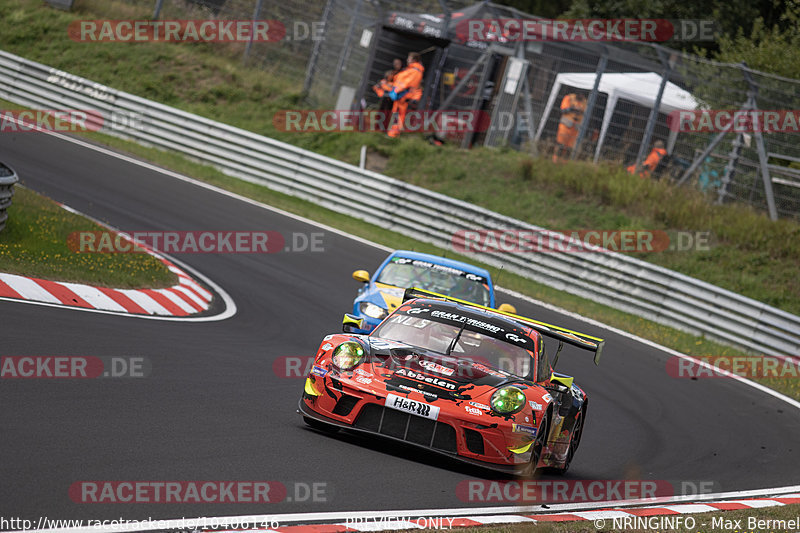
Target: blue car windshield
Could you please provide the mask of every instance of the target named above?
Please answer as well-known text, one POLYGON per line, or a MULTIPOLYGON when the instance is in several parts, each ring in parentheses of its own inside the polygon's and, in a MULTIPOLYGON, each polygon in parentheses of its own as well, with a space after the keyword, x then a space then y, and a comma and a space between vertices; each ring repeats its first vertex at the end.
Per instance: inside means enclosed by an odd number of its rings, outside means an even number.
POLYGON ((482 276, 425 261, 396 257, 382 270, 376 282, 380 283, 405 288, 415 287, 486 306, 491 306, 491 297, 487 279, 482 276))

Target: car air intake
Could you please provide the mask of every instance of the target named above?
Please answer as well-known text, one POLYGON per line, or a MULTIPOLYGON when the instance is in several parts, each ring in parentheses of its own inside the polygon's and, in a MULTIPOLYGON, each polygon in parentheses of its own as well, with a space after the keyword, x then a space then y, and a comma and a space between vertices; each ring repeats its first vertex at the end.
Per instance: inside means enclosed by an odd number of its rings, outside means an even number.
POLYGON ((473 453, 483 455, 484 453, 484 441, 482 435, 477 431, 468 428, 464 428, 464 433, 466 445, 468 450, 473 453))
POLYGON ((356 397, 343 394, 341 398, 338 400, 336 405, 333 410, 333 413, 340 416, 345 416, 349 415, 353 408, 357 403, 360 399, 356 397))
POLYGON ((452 453, 457 453, 456 436, 455 429, 448 424, 431 420, 374 404, 366 404, 355 421, 354 427, 385 435, 416 444, 452 453))

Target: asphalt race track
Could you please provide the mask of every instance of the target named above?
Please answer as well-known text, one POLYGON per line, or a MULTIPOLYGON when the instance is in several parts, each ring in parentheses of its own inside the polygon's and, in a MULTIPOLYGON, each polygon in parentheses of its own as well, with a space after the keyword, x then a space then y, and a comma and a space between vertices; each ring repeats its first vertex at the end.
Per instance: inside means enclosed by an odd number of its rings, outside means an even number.
MULTIPOLYGON (((455 493, 459 481, 496 476, 408 448, 348 434, 330 436, 308 429, 295 411, 303 380, 275 376, 272 363, 277 357, 311 355, 325 334, 339 331, 342 314, 349 309, 358 286, 349 276, 357 267, 373 271, 387 252, 331 232, 324 233, 324 252, 260 254, 188 254, 176 256, 219 284, 235 301, 239 313, 223 322, 185 323, 149 320, 0 301, 1 355, 45 355, 144 356, 150 360, 153 374, 143 379, 48 380, 0 380, 0 515, 20 517, 138 519, 325 511, 419 509, 497 505, 462 502, 455 493), (93 480, 269 480, 282 482, 290 491, 286 500, 270 504, 76 504, 67 494, 72 483, 93 480), (326 501, 296 501, 293 487, 325 482, 326 501)), ((784 486, 796 483, 800 433, 797 409, 762 392, 727 379, 697 380, 671 378, 664 369, 669 355, 635 341, 545 309, 499 295, 524 314, 608 339, 601 366, 594 367, 589 354, 565 349, 558 369, 573 375, 591 398, 584 438, 567 479, 632 479, 712 481, 715 492, 784 486)), ((27 133, 0 136, 0 156, 20 174, 23 185, 125 230, 263 230, 311 233, 325 230, 48 135, 27 133)))

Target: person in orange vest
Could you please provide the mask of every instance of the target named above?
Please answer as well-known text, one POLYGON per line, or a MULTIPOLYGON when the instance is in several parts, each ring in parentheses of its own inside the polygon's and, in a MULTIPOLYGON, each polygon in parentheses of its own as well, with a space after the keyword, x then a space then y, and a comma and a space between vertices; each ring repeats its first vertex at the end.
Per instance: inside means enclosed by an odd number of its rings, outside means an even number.
POLYGON ((394 117, 394 122, 387 133, 391 137, 398 137, 403 128, 404 124, 409 105, 416 106, 422 96, 422 89, 421 85, 423 80, 424 68, 421 62, 420 54, 412 52, 408 55, 406 68, 399 72, 395 77, 392 89, 388 95, 394 103, 392 109, 392 113, 394 117))
POLYGON ((563 98, 560 106, 561 114, 556 140, 556 144, 553 155, 553 163, 558 162, 560 157, 569 153, 575 145, 579 131, 586 109, 586 96, 582 94, 569 93, 563 98))
POLYGON ((382 131, 386 131, 389 126, 391 118, 391 110, 394 103, 388 94, 392 90, 395 77, 403 68, 403 60, 396 57, 393 61, 393 68, 385 72, 384 78, 379 82, 373 86, 373 90, 380 99, 378 110, 382 115, 382 131))
POLYGON ((395 77, 403 68, 403 63, 402 59, 397 58, 393 60, 393 68, 385 72, 383 79, 372 87, 377 96, 381 98, 380 109, 382 111, 387 111, 392 108, 393 103, 388 94, 392 89, 395 77))
MULTIPOLYGON (((653 149, 642 164, 639 175, 642 179, 650 176, 651 172, 653 172, 666 154, 667 154, 664 144, 661 140, 657 140, 654 144, 653 149)), ((631 174, 634 174, 636 166, 635 163, 627 167, 627 171, 631 174)))

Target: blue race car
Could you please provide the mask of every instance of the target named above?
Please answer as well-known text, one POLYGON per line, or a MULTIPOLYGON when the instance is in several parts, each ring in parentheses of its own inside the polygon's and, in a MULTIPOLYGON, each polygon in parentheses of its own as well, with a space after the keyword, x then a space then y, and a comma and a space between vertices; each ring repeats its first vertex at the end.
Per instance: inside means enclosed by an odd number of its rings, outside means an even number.
MULTIPOLYGON (((418 288, 493 308, 495 307, 495 293, 490 273, 486 270, 466 263, 433 255, 403 250, 398 250, 391 254, 380 266, 372 278, 366 270, 357 270, 352 274, 355 280, 364 283, 354 301, 353 315, 363 320, 363 328, 352 333, 370 333, 390 313, 400 305, 406 288, 418 288)), ((509 304, 502 304, 499 309, 506 312, 515 313, 514 307, 509 304)))

